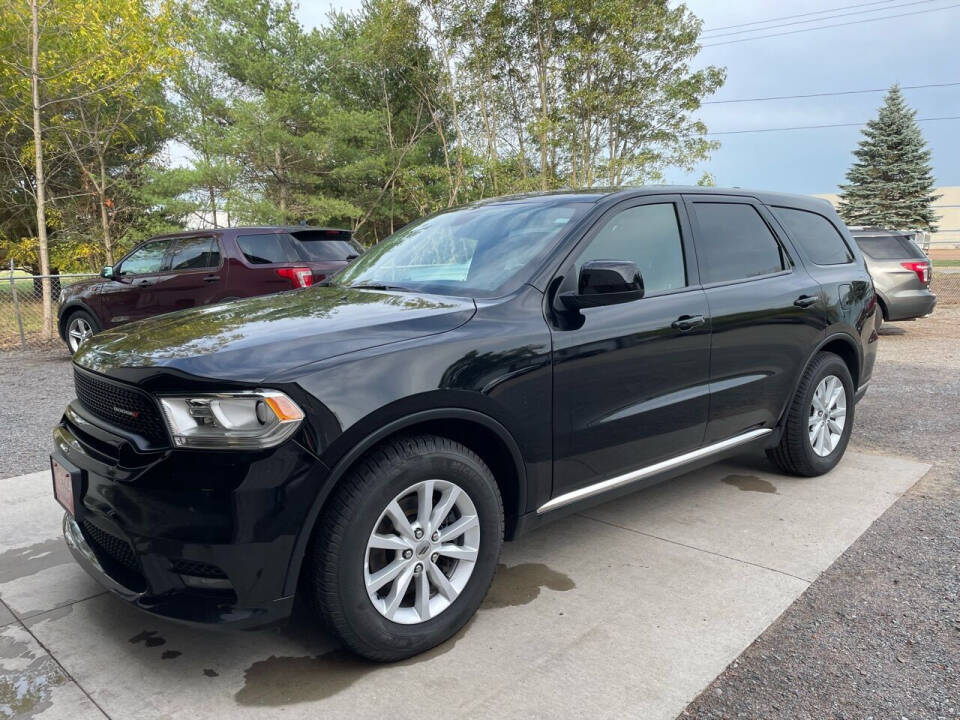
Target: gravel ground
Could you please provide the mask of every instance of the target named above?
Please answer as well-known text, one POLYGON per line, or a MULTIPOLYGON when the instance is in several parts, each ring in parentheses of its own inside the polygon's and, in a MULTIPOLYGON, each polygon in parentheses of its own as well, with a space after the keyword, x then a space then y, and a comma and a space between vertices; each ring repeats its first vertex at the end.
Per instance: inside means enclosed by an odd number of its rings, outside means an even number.
POLYGON ((0 352, 0 426, 4 432, 0 457, 0 479, 48 468, 52 429, 57 423, 67 403, 75 396, 69 356, 65 349, 48 351, 0 352))
MULTIPOLYGON (((933 318, 918 322, 885 325, 871 389, 858 407, 852 446, 859 450, 912 457, 935 464, 932 470, 881 518, 685 710, 684 716, 700 718, 862 718, 912 720, 960 718, 960 464, 957 441, 960 436, 960 307, 940 308, 933 318)), ((0 461, 0 478, 46 468, 50 431, 73 392, 68 356, 61 352, 0 353, 0 382, 7 401, 0 406, 0 422, 7 432, 0 461)))
POLYGON ((860 718, 921 720, 960 718, 960 464, 957 441, 960 437, 960 308, 943 308, 924 321, 886 325, 882 331, 878 361, 869 393, 858 406, 852 448, 871 452, 906 456, 933 463, 933 469, 890 509, 685 710, 684 716, 699 718, 860 718))

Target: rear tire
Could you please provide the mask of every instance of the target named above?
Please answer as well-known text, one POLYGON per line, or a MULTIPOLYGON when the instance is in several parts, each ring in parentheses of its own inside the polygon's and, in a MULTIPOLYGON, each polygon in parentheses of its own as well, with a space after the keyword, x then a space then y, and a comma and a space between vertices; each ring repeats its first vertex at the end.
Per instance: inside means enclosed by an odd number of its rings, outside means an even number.
POLYGON ((72 355, 76 353, 82 343, 94 334, 100 331, 100 325, 91 314, 83 310, 77 310, 69 314, 66 325, 65 340, 72 355))
POLYGON ((345 644, 356 653, 374 661, 396 661, 421 653, 447 640, 465 625, 483 601, 494 575, 503 539, 503 508, 498 486, 486 463, 468 448, 447 438, 430 435, 403 437, 380 445, 363 457, 326 502, 312 544, 305 580, 321 616, 345 644))
POLYGON ((780 441, 777 446, 766 451, 769 459, 785 473, 809 477, 823 474, 834 468, 843 456, 853 427, 854 417, 854 390, 851 375, 844 361, 833 353, 821 352, 811 362, 804 372, 787 412, 780 441))

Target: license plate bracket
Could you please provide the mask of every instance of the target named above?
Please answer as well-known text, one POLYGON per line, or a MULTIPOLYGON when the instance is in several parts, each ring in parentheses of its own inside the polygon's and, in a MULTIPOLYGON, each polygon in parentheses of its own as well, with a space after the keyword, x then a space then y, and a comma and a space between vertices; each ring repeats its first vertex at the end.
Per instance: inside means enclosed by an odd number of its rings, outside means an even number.
POLYGON ((77 468, 68 467, 51 456, 50 460, 54 497, 57 501, 72 517, 76 517, 75 500, 80 484, 82 471, 77 468))

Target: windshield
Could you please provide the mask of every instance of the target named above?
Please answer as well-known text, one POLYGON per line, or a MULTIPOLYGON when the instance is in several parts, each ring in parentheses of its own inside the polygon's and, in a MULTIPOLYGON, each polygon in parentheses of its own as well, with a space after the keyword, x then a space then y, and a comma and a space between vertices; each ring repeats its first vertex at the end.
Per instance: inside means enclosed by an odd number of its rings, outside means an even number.
POLYGON ((335 282, 340 285, 374 285, 448 295, 491 297, 508 292, 526 281, 532 265, 550 249, 570 222, 584 212, 590 203, 527 201, 470 207, 440 213, 406 226, 369 250, 337 276, 335 282))

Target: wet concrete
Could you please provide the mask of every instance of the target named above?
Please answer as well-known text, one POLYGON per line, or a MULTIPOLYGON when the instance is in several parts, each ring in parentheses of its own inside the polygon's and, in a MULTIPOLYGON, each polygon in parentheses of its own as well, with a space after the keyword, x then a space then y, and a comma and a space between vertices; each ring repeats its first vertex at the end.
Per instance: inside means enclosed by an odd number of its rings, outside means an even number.
POLYGON ((740 491, 770 493, 777 494, 777 487, 768 481, 752 475, 743 475, 731 474, 721 479, 723 483, 737 487, 740 491))
POLYGON ((68 681, 51 656, 34 652, 26 642, 18 640, 9 634, 0 637, 0 717, 25 718, 32 718, 52 705, 51 697, 53 688, 68 681))
POLYGON ((166 643, 165 639, 159 636, 158 631, 146 631, 146 630, 128 639, 128 642, 132 644, 138 644, 142 642, 146 647, 155 647, 163 645, 166 643))
POLYGON ((498 565, 496 574, 488 594, 480 609, 495 609, 525 605, 536 599, 544 588, 556 591, 569 591, 575 587, 575 583, 566 575, 556 571, 541 563, 524 563, 513 566, 498 565))
POLYGON ((0 554, 0 585, 32 575, 49 568, 72 562, 72 557, 62 538, 57 537, 25 547, 8 550, 0 554))
POLYGON ((233 696, 238 704, 251 706, 274 707, 323 700, 339 693, 368 675, 379 672, 389 672, 390 668, 407 667, 426 662, 451 651, 473 623, 472 619, 448 641, 424 653, 404 661, 389 664, 377 663, 360 658, 347 650, 338 648, 316 656, 290 657, 272 656, 264 660, 253 663, 244 673, 244 687, 233 696))
MULTIPOLYGON (((316 656, 288 657, 273 656, 253 664, 245 672, 245 685, 234 697, 242 705, 265 706, 277 706, 321 700, 339 693, 371 673, 384 672, 389 668, 406 667, 429 661, 452 650, 473 622, 472 618, 454 637, 436 648, 408 660, 387 665, 364 660, 344 649, 335 649, 316 656)), ((559 592, 572 590, 576 585, 568 576, 541 563, 522 563, 511 566, 499 564, 488 595, 481 607, 481 611, 526 605, 534 601, 544 588, 559 592)))

